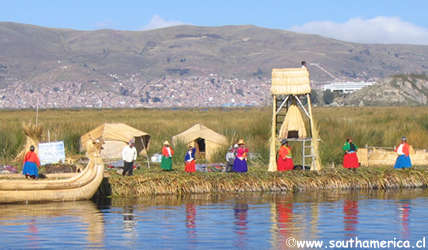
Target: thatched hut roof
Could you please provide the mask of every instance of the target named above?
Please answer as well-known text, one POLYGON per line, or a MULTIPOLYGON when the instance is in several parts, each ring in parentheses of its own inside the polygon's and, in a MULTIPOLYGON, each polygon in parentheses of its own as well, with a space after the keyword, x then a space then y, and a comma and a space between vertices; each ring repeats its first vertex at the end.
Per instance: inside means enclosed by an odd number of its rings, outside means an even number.
POLYGON ((150 141, 150 135, 145 132, 132 127, 126 124, 122 123, 105 123, 101 125, 81 136, 80 141, 80 150, 83 151, 87 150, 87 142, 91 140, 99 139, 104 142, 103 147, 101 151, 101 155, 103 159, 113 159, 121 157, 121 152, 124 146, 126 146, 131 139, 135 139, 135 146, 138 152, 141 153, 148 150, 150 141))
POLYGON ((228 145, 228 141, 226 137, 212 130, 201 124, 197 124, 183 132, 172 137, 172 140, 174 144, 178 141, 182 141, 183 143, 187 144, 193 141, 198 138, 202 138, 208 141, 210 141, 220 145, 228 145))
POLYGON ((307 94, 311 92, 309 73, 306 68, 283 68, 279 69, 272 69, 272 80, 271 93, 275 95, 296 95, 307 94))
POLYGON ((136 137, 148 136, 149 134, 143 131, 134 128, 126 124, 122 123, 105 123, 101 125, 81 136, 81 145, 85 145, 87 140, 92 139, 96 139, 101 138, 105 140, 120 141, 127 143, 132 139, 136 137))

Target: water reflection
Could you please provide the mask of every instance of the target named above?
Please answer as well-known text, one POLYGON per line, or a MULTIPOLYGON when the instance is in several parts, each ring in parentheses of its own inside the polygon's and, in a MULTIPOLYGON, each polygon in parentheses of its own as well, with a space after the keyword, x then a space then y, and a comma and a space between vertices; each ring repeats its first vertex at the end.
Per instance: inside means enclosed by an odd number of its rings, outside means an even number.
POLYGON ((399 219, 401 227, 400 231, 401 233, 401 238, 404 239, 408 239, 409 237, 409 227, 410 207, 410 201, 408 200, 399 200, 401 201, 397 202, 397 206, 399 211, 399 219))
MULTIPOLYGON (((84 231, 88 245, 93 246, 102 247, 104 243, 104 225, 103 216, 94 203, 90 201, 84 201, 80 202, 61 202, 38 204, 18 204, 0 205, 0 226, 14 226, 18 228, 22 226, 27 226, 27 232, 26 236, 31 247, 37 247, 41 245, 40 243, 46 240, 45 236, 47 230, 55 229, 50 232, 50 237, 55 237, 55 233, 59 235, 67 234, 67 228, 53 228, 45 227, 41 228, 37 225, 42 225, 47 221, 58 222, 65 225, 73 223, 77 221, 80 228, 84 231)), ((16 234, 17 232, 12 231, 8 233, 16 234)))
POLYGON ((141 200, 114 200, 97 208, 93 202, 77 202, 22 205, 0 205, 0 240, 2 247, 15 249, 30 248, 59 248, 66 245, 76 249, 97 247, 113 249, 210 249, 214 248, 269 249, 286 249, 285 240, 291 236, 299 240, 342 240, 357 236, 361 239, 372 239, 391 240, 391 236, 412 241, 418 240, 426 234, 428 202, 428 190, 395 191, 389 192, 380 191, 372 192, 335 192, 287 193, 259 193, 222 195, 218 194, 182 196, 166 196, 146 197, 141 200))
POLYGON ((358 223, 358 212, 359 214, 358 205, 358 201, 356 200, 351 200, 345 199, 343 203, 343 211, 344 217, 343 215, 344 225, 344 235, 348 238, 354 237, 357 236, 357 231, 356 227, 358 223))
POLYGON ((245 248, 247 239, 246 235, 246 231, 248 228, 247 223, 248 225, 248 211, 249 207, 247 203, 244 202, 246 201, 238 201, 238 203, 235 203, 234 208, 233 207, 235 222, 234 220, 235 227, 236 239, 235 246, 239 247, 240 248, 245 248))
POLYGON ((28 225, 28 233, 27 237, 29 242, 29 247, 34 248, 39 248, 40 246, 38 243, 40 240, 38 236, 38 231, 39 233, 35 219, 32 219, 28 225))
POLYGON ((191 203, 187 203, 186 206, 186 221, 187 235, 189 240, 191 241, 195 239, 196 239, 196 208, 195 204, 191 203))
POLYGON ((285 199, 278 199, 276 202, 276 208, 278 225, 279 233, 282 237, 284 239, 289 238, 292 227, 293 211, 293 205, 292 201, 285 199))
POLYGON ((271 216, 272 226, 271 230, 272 236, 272 244, 275 249, 284 249, 286 239, 291 236, 295 237, 294 231, 293 218, 293 195, 287 194, 278 194, 273 197, 271 205, 271 216))
POLYGON ((122 216, 123 214, 123 221, 124 237, 130 239, 135 239, 136 237, 136 232, 135 227, 136 229, 136 223, 133 206, 124 206, 123 209, 122 216))

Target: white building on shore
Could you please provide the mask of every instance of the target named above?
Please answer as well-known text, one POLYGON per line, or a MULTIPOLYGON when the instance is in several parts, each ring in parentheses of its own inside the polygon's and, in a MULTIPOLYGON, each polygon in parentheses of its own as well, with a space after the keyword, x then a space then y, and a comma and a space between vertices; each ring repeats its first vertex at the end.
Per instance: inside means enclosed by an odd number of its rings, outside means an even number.
POLYGON ((322 86, 323 91, 329 90, 333 92, 340 92, 347 93, 351 93, 355 91, 359 90, 365 87, 375 84, 375 82, 366 82, 362 81, 358 82, 354 82, 348 81, 350 82, 333 82, 322 86))

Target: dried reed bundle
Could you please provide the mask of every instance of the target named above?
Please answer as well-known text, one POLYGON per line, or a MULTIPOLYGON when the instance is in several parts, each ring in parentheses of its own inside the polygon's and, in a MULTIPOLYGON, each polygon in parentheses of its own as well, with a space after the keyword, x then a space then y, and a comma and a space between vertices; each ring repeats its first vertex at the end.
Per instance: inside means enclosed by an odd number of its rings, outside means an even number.
POLYGON ((315 159, 312 163, 311 169, 316 170, 321 170, 321 163, 319 149, 320 136, 319 135, 319 127, 317 123, 315 122, 314 121, 314 126, 312 130, 312 140, 313 152, 315 159))
POLYGON ((38 153, 38 144, 40 143, 42 136, 43 131, 43 127, 39 125, 36 125, 30 122, 28 123, 24 123, 22 124, 24 133, 26 136, 26 142, 24 147, 20 153, 15 157, 15 161, 22 162, 26 153, 29 149, 32 144, 35 148, 35 152, 38 153))
POLYGON ((311 92, 310 82, 309 77, 309 73, 306 69, 302 68, 283 68, 281 69, 272 69, 272 80, 271 93, 275 95, 287 95, 291 94, 295 95, 306 94, 311 92))
POLYGON ((188 174, 178 171, 174 173, 158 172, 160 173, 147 173, 130 177, 111 176, 109 180, 111 185, 113 196, 120 197, 140 197, 152 195, 161 195, 165 194, 184 195, 202 193, 221 193, 230 192, 234 193, 247 192, 269 192, 286 191, 290 192, 301 191, 360 189, 364 190, 375 189, 412 188, 428 186, 428 170, 422 168, 403 171, 398 171, 391 168, 363 168, 359 169, 355 172, 340 168, 336 168, 324 169, 320 171, 299 171, 277 172, 266 172, 264 167, 259 169, 245 174, 203 173, 188 174))

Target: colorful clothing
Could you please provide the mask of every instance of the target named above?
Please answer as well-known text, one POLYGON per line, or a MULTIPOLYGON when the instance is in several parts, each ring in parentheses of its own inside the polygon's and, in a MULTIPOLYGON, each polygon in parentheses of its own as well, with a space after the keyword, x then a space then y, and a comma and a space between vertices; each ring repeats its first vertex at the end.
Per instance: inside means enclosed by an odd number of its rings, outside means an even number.
POLYGON ((38 177, 38 168, 40 165, 40 161, 36 153, 32 151, 28 151, 30 152, 27 152, 24 158, 23 174, 27 176, 38 177))
POLYGON ((194 172, 196 171, 195 164, 195 155, 196 149, 194 148, 191 150, 187 151, 186 155, 185 156, 185 171, 188 172, 194 172))
POLYGON ((394 167, 395 168, 399 169, 400 168, 409 168, 412 166, 410 157, 409 156, 409 145, 406 143, 401 143, 394 151, 398 153, 399 155, 396 160, 394 167))
POLYGON ((399 169, 400 168, 410 168, 412 166, 410 157, 405 155, 401 155, 397 157, 394 167, 395 168, 399 169))
POLYGON ((359 167, 359 163, 356 151, 357 151, 358 147, 354 144, 352 143, 346 142, 343 147, 343 149, 345 152, 343 160, 343 167, 346 168, 357 168, 359 167))
POLYGON ((186 161, 185 166, 185 171, 189 173, 195 172, 196 171, 195 160, 191 160, 193 161, 186 161))
POLYGON ((165 145, 162 149, 162 155, 161 164, 161 168, 164 170, 172 170, 172 157, 174 153, 173 149, 170 147, 165 147, 165 145))
POLYGON ((277 169, 278 171, 282 171, 293 170, 294 166, 292 158, 291 149, 292 148, 285 145, 282 145, 279 150, 278 154, 277 165, 277 169))
POLYGON ((237 150, 236 158, 237 157, 244 158, 248 158, 247 157, 249 151, 248 148, 244 148, 240 147, 237 150))
POLYGON ((246 172, 248 171, 247 162, 248 149, 240 147, 240 148, 237 149, 237 153, 236 157, 234 161, 233 170, 235 172, 246 172))
POLYGON ((409 144, 405 143, 401 143, 398 147, 396 147, 394 151, 398 153, 399 155, 403 155, 403 154, 407 156, 409 156, 410 148, 409 144))
POLYGON ((236 172, 246 172, 248 171, 247 162, 245 158, 241 160, 241 159, 237 157, 238 158, 235 158, 233 167, 233 171, 236 172))

